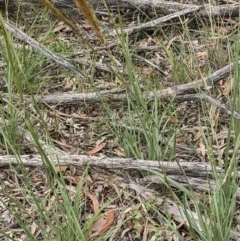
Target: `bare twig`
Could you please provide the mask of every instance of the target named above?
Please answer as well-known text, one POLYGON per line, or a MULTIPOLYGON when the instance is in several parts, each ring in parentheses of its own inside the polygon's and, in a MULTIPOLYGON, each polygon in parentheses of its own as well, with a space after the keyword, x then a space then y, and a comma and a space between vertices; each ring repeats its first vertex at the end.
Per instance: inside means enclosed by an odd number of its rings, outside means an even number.
MULTIPOLYGON (((224 79, 230 76, 233 71, 234 63, 232 63, 216 71, 209 76, 203 79, 199 79, 189 83, 168 88, 154 92, 147 92, 144 94, 144 98, 151 100, 156 97, 164 99, 172 98, 178 96, 182 96, 191 93, 195 93, 201 89, 201 90, 212 88, 219 80, 224 79)), ((47 96, 39 97, 39 101, 40 100, 48 104, 53 104, 51 105, 58 104, 78 104, 82 102, 94 103, 99 102, 103 100, 109 99, 111 101, 122 101, 126 100, 126 95, 122 89, 120 92, 103 91, 88 93, 63 93, 55 94, 47 96)), ((240 59, 237 64, 240 65, 240 59)))
POLYGON ((5 28, 15 35, 14 36, 21 40, 25 42, 41 53, 47 57, 51 59, 58 64, 68 69, 78 76, 78 77, 83 79, 84 77, 84 75, 80 72, 70 63, 62 58, 61 58, 52 52, 32 38, 22 31, 11 24, 5 21, 4 24, 5 28))
POLYGON ((240 121, 240 113, 236 111, 231 110, 231 108, 226 105, 222 103, 218 100, 204 93, 200 93, 198 94, 192 94, 177 96, 176 95, 175 100, 183 102, 184 101, 189 101, 197 99, 202 99, 208 102, 217 107, 221 110, 228 114, 229 115, 231 115, 237 119, 239 119, 240 121))
MULTIPOLYGON (((132 27, 124 29, 123 32, 127 34, 131 34, 137 32, 137 31, 141 31, 154 28, 157 28, 157 24, 158 25, 161 23, 163 23, 172 19, 185 15, 189 13, 195 12, 201 8, 198 6, 194 6, 180 11, 178 12, 172 13, 166 16, 150 21, 146 23, 141 24, 137 26, 132 27)), ((119 30, 114 30, 112 34, 115 35, 117 35, 119 32, 119 30)))

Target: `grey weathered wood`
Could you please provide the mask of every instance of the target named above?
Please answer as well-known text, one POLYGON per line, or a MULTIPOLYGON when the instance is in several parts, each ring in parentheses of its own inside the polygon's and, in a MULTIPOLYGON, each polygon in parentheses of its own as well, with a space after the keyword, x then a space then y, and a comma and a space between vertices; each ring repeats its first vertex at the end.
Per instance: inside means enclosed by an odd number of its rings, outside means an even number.
MULTIPOLYGON (((143 182, 154 183, 161 183, 163 179, 166 181, 164 177, 171 178, 184 186, 193 188, 194 190, 203 191, 209 191, 209 183, 213 189, 215 185, 212 174, 213 170, 209 163, 183 162, 166 162, 146 160, 138 160, 130 158, 114 158, 79 155, 67 155, 56 153, 51 153, 49 160, 55 165, 61 165, 74 166, 78 169, 84 170, 88 166, 95 169, 100 173, 104 170, 122 173, 129 170, 152 171, 160 174, 152 177, 146 177, 140 180, 139 183, 143 182)), ((12 166, 22 164, 25 166, 34 167, 41 167, 43 164, 43 158, 39 155, 23 155, 19 157, 19 159, 14 156, 0 156, 0 167, 12 166)), ((219 167, 215 167, 215 172, 220 175, 224 171, 219 167)), ((240 190, 239 187, 236 195, 238 200, 240 200, 240 190)), ((240 170, 237 175, 240 179, 240 170)))
MULTIPOLYGON (((171 178, 187 187, 191 186, 193 189, 201 191, 208 191, 208 186, 209 182, 213 189, 215 185, 213 180, 211 180, 212 167, 207 163, 200 163, 182 162, 178 163, 174 162, 161 162, 146 160, 136 160, 129 158, 113 158, 101 157, 69 155, 59 155, 56 157, 48 157, 54 165, 68 165, 83 169, 87 166, 94 168, 101 174, 105 170, 116 170, 120 174, 129 169, 152 170, 158 171, 160 174, 159 176, 140 178, 136 178, 136 181, 125 177, 116 177, 116 180, 120 181, 124 187, 135 191, 137 195, 146 200, 151 200, 154 196, 154 200, 161 204, 161 209, 165 211, 180 223, 188 224, 183 207, 177 204, 169 198, 162 198, 157 195, 159 191, 145 186, 150 183, 155 183, 161 185, 163 179, 161 179, 161 173, 166 177, 164 181, 168 180, 171 178), (186 177, 186 179, 181 171, 184 170, 186 177)), ((40 167, 44 164, 40 155, 24 155, 17 158, 13 156, 0 156, 0 167, 18 165, 20 163, 26 166, 36 167, 40 167)), ((197 215, 193 210, 188 210, 188 212, 195 220, 196 224, 199 224, 199 220, 197 215)), ((233 231, 232 229, 231 234, 232 240, 239 240, 240 236, 239 232, 233 231)), ((237 198, 239 201, 240 193, 239 188, 237 191, 237 198)), ((218 173, 222 172, 221 168, 216 168, 218 173)), ((240 175, 238 172, 238 178, 240 175)))
MULTIPOLYGON (((212 75, 207 76, 203 79, 198 79, 189 83, 185 84, 179 85, 154 92, 151 91, 144 93, 144 98, 151 100, 155 98, 156 96, 163 99, 172 98, 179 96, 179 98, 184 95, 191 93, 196 93, 197 90, 202 89, 207 89, 211 88, 219 81, 228 77, 233 73, 234 67, 234 63, 231 63, 216 71, 211 74, 212 75)), ((104 99, 105 100, 109 99, 112 101, 121 101, 126 100, 126 94, 122 91, 118 92, 116 91, 112 92, 106 91, 100 91, 102 92, 84 93, 65 93, 53 94, 48 96, 40 97, 39 100, 44 102, 50 105, 57 104, 63 105, 68 104, 77 104, 86 102, 89 103, 94 103, 99 102, 104 99)), ((240 66, 240 59, 237 64, 240 66)))
MULTIPOLYGON (((104 5, 104 1, 108 5, 110 9, 113 8, 126 8, 130 9, 133 8, 137 8, 143 11, 148 11, 153 9, 157 12, 165 12, 172 13, 186 9, 190 7, 190 8, 198 6, 201 8, 198 12, 198 16, 204 17, 215 16, 234 16, 239 17, 239 4, 231 4, 219 5, 215 6, 207 4, 203 5, 187 4, 183 4, 176 2, 160 0, 89 0, 89 3, 96 9, 102 8, 104 5)), ((73 0, 52 0, 51 2, 55 4, 55 6, 62 8, 74 8, 75 6, 73 0)), ((39 0, 15 0, 20 5, 26 7, 32 4, 39 4, 39 0)), ((9 1, 10 8, 14 5, 14 1, 9 1)), ((4 5, 5 0, 0 0, 0 6, 4 5)))
POLYGON ((55 62, 61 65, 70 70, 77 75, 79 79, 82 78, 84 78, 83 74, 76 69, 73 65, 64 59, 58 56, 52 52, 35 40, 29 36, 21 30, 17 28, 11 24, 7 22, 4 22, 4 24, 5 28, 14 34, 18 39, 22 40, 34 48, 38 51, 42 53, 47 57, 51 59, 55 62))
MULTIPOLYGON (((181 17, 181 16, 195 12, 201 8, 197 6, 193 6, 176 12, 159 18, 148 22, 146 23, 141 24, 137 26, 130 27, 126 29, 123 30, 123 32, 128 34, 149 29, 156 29, 158 25, 159 25, 172 19, 181 17)), ((119 30, 117 30, 113 33, 116 35, 118 34, 119 30)))
MULTIPOLYGON (((200 177, 204 179, 211 178, 212 174, 212 168, 209 163, 183 162, 165 162, 146 160, 138 160, 130 158, 113 158, 92 156, 78 155, 58 155, 58 158, 53 157, 49 157, 51 161, 55 164, 68 165, 72 165, 78 167, 84 167, 90 165, 90 166, 102 169, 117 170, 121 169, 122 170, 136 169, 147 170, 153 170, 161 172, 162 174, 175 175, 181 175, 182 177, 183 171, 187 175, 195 178, 200 177)), ((42 165, 42 159, 40 155, 21 155, 21 163, 27 166, 37 167, 42 165)), ((18 159, 14 156, 0 156, 0 167, 7 166, 10 164, 17 164, 19 163, 18 159)), ((216 172, 220 174, 224 171, 220 167, 216 167, 216 172)), ((237 175, 240 179, 240 170, 237 175)))

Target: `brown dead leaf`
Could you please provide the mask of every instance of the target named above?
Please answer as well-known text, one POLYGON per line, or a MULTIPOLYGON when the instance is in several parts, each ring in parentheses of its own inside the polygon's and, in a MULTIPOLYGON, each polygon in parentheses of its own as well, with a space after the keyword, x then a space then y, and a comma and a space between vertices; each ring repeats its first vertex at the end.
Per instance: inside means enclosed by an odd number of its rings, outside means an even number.
POLYGON ((68 181, 73 184, 78 184, 84 180, 81 176, 74 176, 68 175, 64 175, 64 179, 68 181))
POLYGON ((88 152, 88 155, 92 155, 97 153, 103 149, 105 147, 106 143, 107 142, 103 142, 101 143, 98 145, 97 145, 92 149, 88 152))
POLYGON ((62 173, 66 171, 68 167, 69 166, 63 165, 59 166, 56 166, 55 169, 56 173, 62 173))
POLYGON ((58 32, 66 28, 68 26, 62 21, 61 20, 53 30, 54 33, 58 32))
POLYGON ((105 234, 104 233, 108 230, 109 230, 112 225, 114 221, 115 216, 115 212, 114 210, 110 210, 103 216, 105 216, 107 221, 104 227, 100 230, 99 235, 105 234))
POLYGON ((186 141, 183 137, 180 137, 176 139, 176 142, 178 145, 187 146, 186 141))
POLYGON ((65 90, 70 90, 73 86, 75 83, 75 79, 72 79, 68 80, 63 88, 65 90))
POLYGON ((92 201, 93 209, 94 213, 98 212, 99 210, 99 203, 96 195, 92 194, 88 192, 86 194, 88 198, 92 201))
POLYGON ((73 176, 72 179, 73 183, 78 184, 79 182, 85 180, 80 176, 73 176))
POLYGON ((113 153, 120 157, 126 157, 126 155, 123 150, 120 149, 122 148, 115 148, 113 151, 113 153))
POLYGON ((102 235, 109 230, 113 223, 115 218, 115 212, 112 208, 112 210, 110 210, 105 213, 97 220, 93 226, 92 232, 93 231, 96 233, 93 233, 92 237, 96 236, 100 236, 102 235))
POLYGON ((106 220, 104 216, 103 214, 94 224, 91 231, 94 233, 90 236, 93 237, 99 235, 99 232, 102 228, 103 227, 106 225, 106 220))
POLYGON ((84 30, 90 30, 91 29, 91 25, 86 21, 85 21, 80 25, 82 26, 84 30))

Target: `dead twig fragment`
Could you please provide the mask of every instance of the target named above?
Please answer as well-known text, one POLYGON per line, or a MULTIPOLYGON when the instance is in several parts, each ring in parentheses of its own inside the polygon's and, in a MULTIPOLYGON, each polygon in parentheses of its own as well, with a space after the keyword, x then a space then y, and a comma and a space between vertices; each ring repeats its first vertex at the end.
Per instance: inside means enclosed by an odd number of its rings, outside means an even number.
MULTIPOLYGON (((140 25, 129 28, 124 29, 123 32, 123 33, 128 34, 132 34, 138 31, 149 30, 147 29, 157 28, 157 24, 158 25, 165 22, 170 20, 187 14, 190 13, 198 11, 201 8, 198 6, 195 6, 191 7, 175 13, 172 13, 166 16, 153 20, 146 23, 140 24, 140 25)), ((114 35, 118 34, 119 30, 116 30, 115 32, 114 30, 112 34, 114 35)))

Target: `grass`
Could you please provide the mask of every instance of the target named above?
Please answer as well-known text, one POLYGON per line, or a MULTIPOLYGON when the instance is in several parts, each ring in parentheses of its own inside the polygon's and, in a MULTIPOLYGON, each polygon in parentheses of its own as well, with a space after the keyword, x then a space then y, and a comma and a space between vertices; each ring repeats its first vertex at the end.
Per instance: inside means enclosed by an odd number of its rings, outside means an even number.
MULTIPOLYGON (((77 83, 80 91, 95 91, 103 86, 125 87, 127 95, 126 102, 122 104, 112 103, 102 101, 98 106, 68 107, 40 107, 33 96, 58 91, 63 92, 67 79, 72 78, 72 74, 61 68, 52 64, 41 55, 18 41, 4 28, 2 16, 0 22, 2 36, 0 58, 2 62, 7 64, 7 68, 0 72, 5 81, 6 97, 0 107, 0 147, 1 155, 12 154, 18 159, 19 165, 2 169, 0 183, 1 192, 0 199, 0 236, 2 240, 111 240, 121 240, 117 237, 131 237, 135 240, 142 240, 145 234, 148 240, 170 239, 189 240, 231 240, 231 231, 234 227, 234 217, 236 209, 236 196, 238 185, 238 176, 239 122, 232 117, 220 114, 204 101, 176 103, 172 100, 162 100, 156 95, 150 100, 146 98, 145 92, 189 82, 207 75, 231 62, 235 62, 232 88, 222 98, 222 93, 226 86, 220 83, 208 93, 226 102, 234 110, 238 110, 239 92, 239 74, 237 62, 239 55, 239 44, 236 31, 226 36, 218 33, 224 26, 224 22, 201 23, 196 30, 187 20, 178 23, 177 27, 173 24, 163 27, 152 36, 144 35, 143 40, 159 45, 158 56, 168 72, 166 79, 155 71, 134 59, 142 32, 134 39, 120 32, 111 41, 118 43, 116 49, 92 52, 87 43, 63 33, 53 33, 54 24, 47 25, 50 16, 43 11, 35 20, 29 33, 56 53, 75 52, 76 48, 87 49, 81 53, 92 60, 92 66, 86 70, 86 83, 77 83), (185 181, 185 186, 172 177, 156 171, 144 170, 134 176, 134 169, 129 178, 144 178, 153 175, 160 178, 157 190, 146 201, 141 195, 127 189, 124 185, 125 177, 115 182, 115 175, 103 176, 101 172, 87 168, 80 171, 73 166, 53 166, 54 153, 43 148, 42 141, 53 147, 57 142, 56 151, 61 149, 69 154, 84 154, 105 141, 105 152, 112 156, 117 155, 146 160, 178 162, 180 168, 181 160, 198 162, 202 160, 211 163, 213 179, 216 185, 213 189, 208 178, 209 192, 199 194, 193 189, 186 173, 182 169, 182 176, 185 181), (95 62, 99 54, 104 54, 110 63, 120 62, 123 69, 122 73, 105 73, 96 69, 95 62), (179 225, 173 217, 164 211, 163 206, 169 197, 176 203, 187 224, 179 225), (41 154, 43 168, 24 167, 21 163, 21 154, 41 154), (114 223, 108 228, 107 232, 97 236, 92 236, 94 232, 100 232, 97 220, 106 220, 111 209, 117 211, 120 216, 115 216, 114 223), (177 150, 178 144, 200 150, 200 155, 183 154, 177 150), (144 67, 153 74, 153 78, 138 69, 144 67), (31 104, 25 99, 25 95, 31 95, 32 100, 31 104), (218 166, 223 168, 222 175, 217 172, 218 166), (25 139, 26 132, 31 136, 31 141, 25 139), (158 197, 163 198, 163 203, 159 203, 158 197), (98 202, 100 209, 94 210, 98 202), (45 25, 50 27, 42 29, 45 25), (37 35, 43 31, 43 35, 37 35)), ((120 26, 126 21, 119 18, 120 26)), ((20 24, 27 24, 26 19, 20 24)), ((156 57, 150 55, 152 61, 156 57)))

